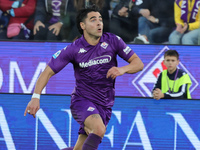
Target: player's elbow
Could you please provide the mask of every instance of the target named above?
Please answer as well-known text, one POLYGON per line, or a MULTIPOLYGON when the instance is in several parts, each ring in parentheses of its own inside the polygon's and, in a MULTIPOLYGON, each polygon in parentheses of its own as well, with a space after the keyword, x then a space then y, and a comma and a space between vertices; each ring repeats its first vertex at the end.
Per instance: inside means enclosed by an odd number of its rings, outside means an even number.
POLYGON ((138 65, 138 70, 141 71, 143 70, 144 66, 143 62, 141 61, 138 65))

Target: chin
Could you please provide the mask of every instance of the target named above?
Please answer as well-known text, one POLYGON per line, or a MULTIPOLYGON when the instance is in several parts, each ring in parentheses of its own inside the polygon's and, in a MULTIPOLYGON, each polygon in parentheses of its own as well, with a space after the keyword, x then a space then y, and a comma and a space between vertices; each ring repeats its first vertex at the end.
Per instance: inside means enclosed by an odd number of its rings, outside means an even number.
POLYGON ((98 37, 98 38, 102 36, 102 32, 101 34, 97 34, 96 37, 98 37))
POLYGON ((102 36, 103 33, 101 32, 99 32, 98 35, 102 36))

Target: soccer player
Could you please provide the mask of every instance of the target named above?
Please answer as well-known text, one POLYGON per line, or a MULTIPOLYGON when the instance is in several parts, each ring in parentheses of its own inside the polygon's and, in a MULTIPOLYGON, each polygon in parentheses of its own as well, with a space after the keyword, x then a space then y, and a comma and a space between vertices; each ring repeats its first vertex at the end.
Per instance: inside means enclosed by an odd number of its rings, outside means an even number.
POLYGON ((179 55, 177 51, 175 50, 169 50, 165 52, 164 57, 164 63, 167 68, 167 70, 165 70, 161 73, 160 74, 156 83, 154 86, 153 91, 153 98, 157 100, 161 99, 162 98, 167 99, 180 98, 191 99, 191 97, 189 89, 191 85, 191 81, 189 76, 186 72, 182 70, 177 68, 177 67, 179 63, 179 55))
MULTIPOLYGON (((97 8, 94 6, 79 11, 77 17, 77 26, 82 36, 71 44, 54 54, 44 71, 42 72, 37 81, 31 101, 28 104, 25 110, 24 115, 28 113, 35 117, 36 113, 39 109, 40 105, 39 101, 41 92, 50 78, 61 70, 70 62, 73 64, 75 73, 76 85, 71 97, 71 104, 70 108, 74 119, 80 124, 79 132, 79 136, 74 148, 74 150, 95 150, 101 142, 106 130, 106 127, 110 119, 112 112, 112 106, 114 105, 115 87, 115 78, 126 73, 132 74, 142 70, 144 66, 137 54, 125 44, 121 38, 111 33, 103 33, 103 27, 102 18, 97 8), (117 67, 117 54, 126 61, 129 62, 127 66, 117 67)), ((69 150, 73 148, 65 148, 69 150)))

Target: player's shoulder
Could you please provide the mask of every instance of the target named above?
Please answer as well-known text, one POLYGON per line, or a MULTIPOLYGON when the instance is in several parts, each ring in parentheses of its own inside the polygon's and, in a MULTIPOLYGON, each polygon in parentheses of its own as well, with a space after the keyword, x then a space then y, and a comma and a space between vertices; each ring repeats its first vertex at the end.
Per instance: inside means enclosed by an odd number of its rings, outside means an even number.
POLYGON ((112 33, 106 32, 104 32, 102 36, 104 40, 113 41, 118 41, 122 38, 112 33))
POLYGON ((76 48, 80 46, 81 42, 80 38, 74 41, 69 45, 71 49, 72 48, 76 48))
POLYGON ((78 39, 74 41, 68 45, 67 45, 65 49, 68 51, 77 52, 75 51, 79 50, 82 44, 81 40, 79 39, 78 39))

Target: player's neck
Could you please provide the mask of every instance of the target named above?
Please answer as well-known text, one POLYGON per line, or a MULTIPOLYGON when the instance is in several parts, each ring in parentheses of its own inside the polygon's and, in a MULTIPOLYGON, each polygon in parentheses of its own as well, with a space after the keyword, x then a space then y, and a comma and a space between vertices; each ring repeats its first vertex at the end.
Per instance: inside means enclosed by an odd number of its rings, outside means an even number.
POLYGON ((91 45, 95 46, 96 45, 99 43, 100 37, 92 36, 91 36, 87 34, 85 35, 84 36, 85 40, 91 45))

